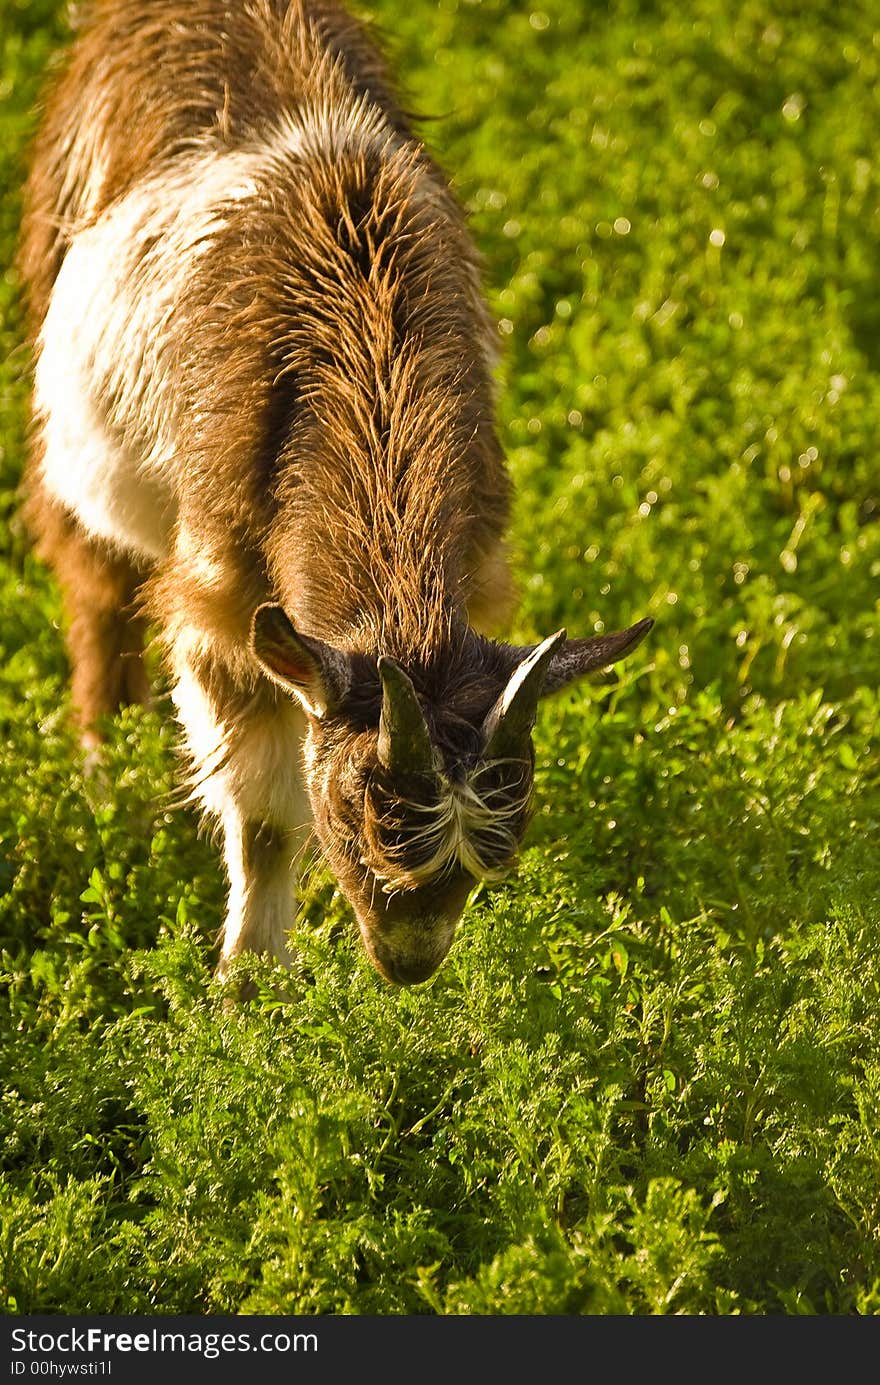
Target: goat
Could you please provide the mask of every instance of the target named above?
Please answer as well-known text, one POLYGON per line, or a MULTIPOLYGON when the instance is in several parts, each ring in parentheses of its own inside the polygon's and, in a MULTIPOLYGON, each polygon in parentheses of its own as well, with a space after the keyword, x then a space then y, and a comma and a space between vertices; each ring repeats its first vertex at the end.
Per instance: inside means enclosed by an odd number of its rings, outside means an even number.
POLYGON ((21 256, 34 347, 33 446, 26 473, 26 516, 65 596, 74 706, 86 748, 99 745, 103 716, 148 691, 140 654, 147 625, 157 630, 191 767, 191 798, 222 825, 228 898, 218 975, 246 950, 286 962, 302 836, 312 831, 357 919, 368 957, 388 981, 418 984, 440 966, 475 880, 500 875, 512 862, 529 817, 534 763, 531 735, 540 696, 627 655, 648 631, 650 619, 615 634, 568 641, 563 630, 527 648, 492 639, 510 612, 513 592, 505 543, 511 488, 494 420, 495 331, 483 298, 477 254, 451 186, 415 134, 368 27, 330 0, 95 0, 45 103, 26 191, 21 256))

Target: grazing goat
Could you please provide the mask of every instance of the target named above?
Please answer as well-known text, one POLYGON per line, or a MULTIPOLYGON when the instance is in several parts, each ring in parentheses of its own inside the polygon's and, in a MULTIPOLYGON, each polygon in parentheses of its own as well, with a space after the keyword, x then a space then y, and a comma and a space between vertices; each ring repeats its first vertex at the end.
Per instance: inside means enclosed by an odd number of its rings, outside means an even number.
POLYGON ((192 768, 192 797, 221 822, 229 892, 219 974, 248 949, 287 960, 296 864, 309 826, 355 912, 369 958, 387 979, 404 985, 426 980, 444 959, 470 889, 510 865, 527 822, 533 775, 531 732, 540 696, 633 650, 652 621, 604 637, 567 641, 563 630, 531 648, 490 640, 509 611, 510 585, 503 541, 511 491, 492 416, 495 333, 481 294, 477 257, 451 188, 412 131, 367 29, 332 0, 94 0, 42 116, 26 197, 21 263, 29 298, 35 355, 34 445, 27 472, 27 516, 65 594, 75 704, 85 745, 97 744, 103 714, 147 692, 140 657, 144 621, 158 631, 192 768))

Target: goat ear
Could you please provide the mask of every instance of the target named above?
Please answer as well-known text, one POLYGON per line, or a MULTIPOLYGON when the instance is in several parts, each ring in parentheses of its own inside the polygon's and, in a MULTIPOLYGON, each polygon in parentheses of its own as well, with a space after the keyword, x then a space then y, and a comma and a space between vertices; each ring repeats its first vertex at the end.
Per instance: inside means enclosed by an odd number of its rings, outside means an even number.
POLYGON ((298 698, 308 713, 319 718, 339 704, 350 686, 350 671, 348 658, 344 653, 315 638, 305 636, 297 632, 281 606, 268 603, 257 608, 252 621, 251 634, 251 650, 264 673, 273 681, 298 698))
POLYGON ((548 665, 543 684, 543 693, 550 693, 561 688, 577 678, 609 666, 632 652, 642 641, 654 624, 653 618, 647 618, 624 630, 606 635, 576 640, 568 640, 557 649, 548 665))

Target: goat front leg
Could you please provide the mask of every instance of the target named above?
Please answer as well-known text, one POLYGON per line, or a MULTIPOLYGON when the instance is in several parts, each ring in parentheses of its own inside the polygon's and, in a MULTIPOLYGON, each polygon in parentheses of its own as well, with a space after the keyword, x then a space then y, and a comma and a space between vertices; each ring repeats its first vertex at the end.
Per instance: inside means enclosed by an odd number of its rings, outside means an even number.
POLYGON ((219 662, 204 653, 208 638, 194 639, 192 630, 184 648, 175 649, 176 682, 172 692, 192 763, 193 797, 221 823, 229 893, 217 976, 225 977, 234 958, 248 952, 267 955, 289 965, 291 959, 286 934, 293 924, 295 889, 307 843, 311 815, 302 777, 301 748, 306 729, 305 713, 265 679, 245 687, 219 662))
POLYGON ((292 927, 298 876, 297 865, 300 844, 297 832, 278 828, 260 817, 246 817, 237 804, 223 816, 224 857, 229 889, 221 952, 216 974, 222 979, 227 975, 231 960, 245 953, 269 956, 285 965, 290 965, 291 955, 286 933, 292 927))

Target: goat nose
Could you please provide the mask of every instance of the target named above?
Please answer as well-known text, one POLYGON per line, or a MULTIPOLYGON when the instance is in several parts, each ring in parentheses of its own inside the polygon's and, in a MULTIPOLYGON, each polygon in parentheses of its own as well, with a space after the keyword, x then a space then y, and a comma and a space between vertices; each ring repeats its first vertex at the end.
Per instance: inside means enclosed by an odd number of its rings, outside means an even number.
POLYGON ((385 964, 393 983, 404 986, 412 986, 425 981, 433 975, 437 968, 438 963, 433 960, 410 960, 404 961, 390 960, 385 964))

